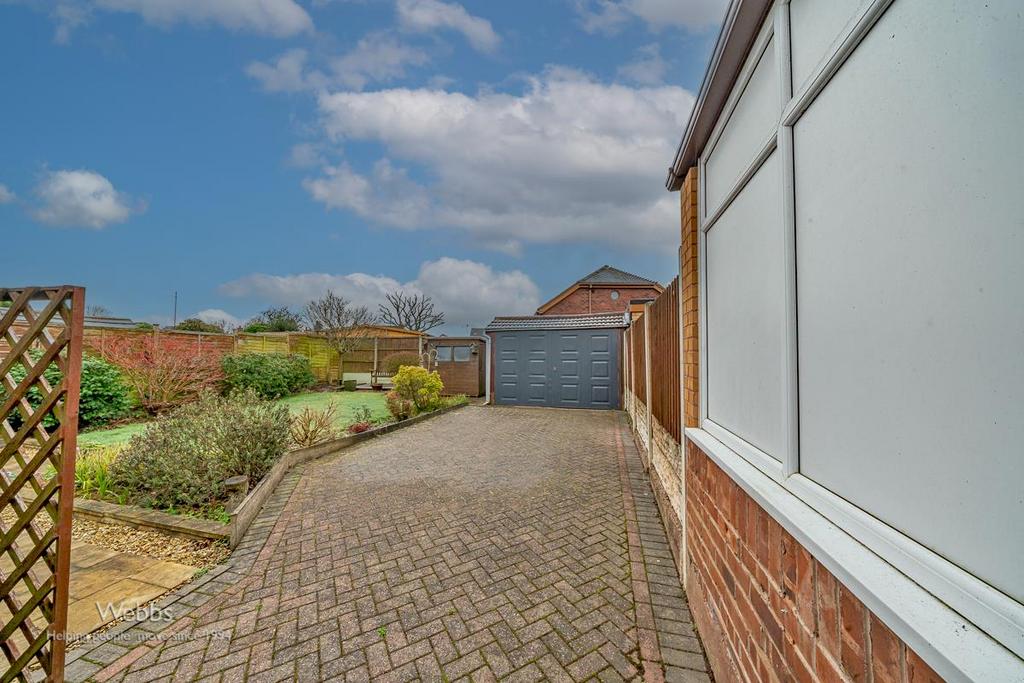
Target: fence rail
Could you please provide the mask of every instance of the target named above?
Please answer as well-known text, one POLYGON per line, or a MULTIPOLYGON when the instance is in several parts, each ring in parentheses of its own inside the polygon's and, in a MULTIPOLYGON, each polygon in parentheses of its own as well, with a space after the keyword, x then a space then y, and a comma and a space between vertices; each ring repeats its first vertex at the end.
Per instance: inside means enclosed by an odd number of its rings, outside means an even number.
POLYGON ((0 647, 8 663, 0 681, 30 680, 30 667, 37 664, 48 681, 63 681, 69 587, 74 470, 84 319, 84 288, 66 286, 49 288, 0 288, 0 337, 5 343, 0 360, 0 484, 0 647), (53 366, 59 371, 59 380, 51 385, 43 373, 53 366))

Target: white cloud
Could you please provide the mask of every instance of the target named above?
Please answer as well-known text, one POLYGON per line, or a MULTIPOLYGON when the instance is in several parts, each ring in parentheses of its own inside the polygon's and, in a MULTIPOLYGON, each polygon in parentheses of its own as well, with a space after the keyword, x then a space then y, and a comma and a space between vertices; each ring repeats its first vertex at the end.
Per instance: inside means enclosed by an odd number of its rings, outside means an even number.
POLYGON ((363 217, 394 227, 413 228, 422 226, 430 213, 430 202, 424 191, 409 179, 404 170, 394 168, 386 158, 376 161, 370 178, 354 172, 346 163, 336 166, 324 166, 322 177, 304 180, 304 186, 311 195, 330 209, 348 209, 363 217))
POLYGON ((438 0, 398 0, 397 5, 399 24, 405 31, 428 33, 440 29, 450 29, 461 33, 477 51, 489 53, 494 52, 500 44, 501 39, 488 20, 472 15, 460 4, 442 2, 438 0))
POLYGON ((246 73, 255 80, 259 81, 263 89, 269 92, 296 92, 325 85, 326 78, 317 72, 307 73, 306 66, 308 58, 308 52, 304 49, 296 48, 287 51, 278 56, 273 63, 253 62, 246 67, 246 73))
POLYGON ((205 309, 192 316, 210 324, 224 324, 228 329, 240 327, 243 323, 243 320, 221 309, 205 309))
POLYGON ((325 168, 322 177, 307 180, 305 186, 314 198, 331 208, 344 208, 387 225, 409 228, 448 226, 467 230, 483 242, 514 249, 519 241, 554 242, 598 239, 621 244, 658 244, 677 230, 677 207, 674 198, 662 189, 663 176, 694 99, 688 91, 672 86, 634 88, 619 84, 602 84, 576 71, 554 68, 529 80, 522 94, 483 92, 475 96, 422 88, 321 94, 318 104, 324 131, 338 145, 350 140, 378 142, 386 147, 390 161, 365 175, 347 166, 325 168), (395 168, 394 164, 420 166, 433 181, 424 186, 395 168))
POLYGON ((90 8, 74 0, 57 2, 50 14, 56 23, 54 41, 59 44, 66 44, 70 42, 72 32, 90 21, 92 12, 90 8))
POLYGON ((62 170, 49 172, 37 186, 35 191, 42 204, 32 212, 34 217, 41 222, 59 226, 101 229, 110 224, 124 222, 134 213, 139 213, 145 210, 144 204, 135 201, 129 196, 116 190, 108 179, 96 172, 84 170, 62 170))
POLYGON ((9 189, 6 185, 0 184, 0 204, 4 204, 9 203, 15 201, 16 197, 15 193, 9 189))
POLYGON ((660 54, 660 47, 656 42, 637 49, 637 58, 633 61, 622 66, 618 71, 619 75, 627 79, 643 85, 657 85, 663 82, 668 66, 660 54))
POLYGON ((642 20, 651 31, 658 31, 667 28, 682 28, 693 31, 701 31, 717 27, 724 17, 727 0, 576 0, 576 8, 583 27, 587 32, 616 33, 634 19, 642 20))
POLYGON ((446 317, 446 324, 451 326, 478 325, 488 322, 496 314, 531 314, 539 304, 539 290, 529 277, 520 271, 496 271, 484 263, 444 257, 437 260, 424 262, 414 280, 403 283, 391 277, 361 273, 340 274, 310 273, 282 276, 255 273, 222 285, 221 292, 229 296, 259 299, 264 303, 300 307, 310 300, 321 296, 329 289, 359 305, 365 305, 375 311, 387 293, 398 290, 429 295, 446 317))
POLYGON ((310 168, 318 165, 324 163, 319 146, 314 143, 299 143, 292 146, 289 152, 287 161, 288 165, 298 168, 310 168))
POLYGON ((381 33, 373 33, 362 38, 350 52, 332 60, 330 65, 338 83, 351 88, 362 89, 370 81, 383 82, 404 77, 408 66, 421 66, 429 61, 428 55, 422 50, 403 44, 392 36, 381 33))
POLYGON ((231 30, 255 33, 277 37, 288 37, 313 30, 313 23, 307 12, 294 0, 96 0, 96 6, 104 10, 138 13, 147 23, 166 27, 181 23, 200 25, 216 24, 231 30))
POLYGON ((433 298, 439 309, 445 312, 447 324, 483 325, 496 315, 532 314, 540 303, 539 290, 529 277, 519 270, 496 272, 488 265, 468 260, 461 260, 445 257, 422 265, 413 286, 433 298))
POLYGON ((295 92, 321 89, 331 86, 362 90, 369 82, 385 82, 404 77, 411 66, 420 66, 429 62, 429 56, 422 50, 404 44, 388 33, 374 33, 363 37, 352 50, 342 55, 325 60, 322 68, 309 68, 310 55, 305 49, 297 48, 286 51, 270 63, 255 61, 246 66, 246 74, 260 82, 263 89, 269 92, 295 92))

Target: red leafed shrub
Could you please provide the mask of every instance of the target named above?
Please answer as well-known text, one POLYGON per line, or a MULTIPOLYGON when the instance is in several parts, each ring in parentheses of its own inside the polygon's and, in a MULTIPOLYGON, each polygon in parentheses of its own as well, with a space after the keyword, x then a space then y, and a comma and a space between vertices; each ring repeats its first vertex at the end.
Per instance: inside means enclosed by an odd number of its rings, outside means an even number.
POLYGON ((361 422, 357 422, 352 424, 348 427, 349 432, 355 434, 362 433, 369 430, 373 426, 372 422, 365 421, 361 422))
POLYGON ((404 398, 396 391, 391 391, 386 394, 386 404, 389 411, 395 419, 401 421, 409 418, 414 414, 415 406, 412 400, 404 398))
POLYGON ((103 346, 103 356, 122 370, 126 382, 134 392, 141 406, 150 413, 156 413, 196 399, 203 390, 217 387, 222 378, 220 363, 221 352, 217 349, 198 345, 174 343, 160 336, 148 334, 112 338, 103 346))

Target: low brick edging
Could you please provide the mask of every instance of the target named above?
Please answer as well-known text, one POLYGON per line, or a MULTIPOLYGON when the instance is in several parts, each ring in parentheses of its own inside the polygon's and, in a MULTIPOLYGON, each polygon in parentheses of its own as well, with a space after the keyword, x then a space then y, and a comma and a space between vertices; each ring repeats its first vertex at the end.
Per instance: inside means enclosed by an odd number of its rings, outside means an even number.
POLYGON ((709 667, 694 625, 676 567, 676 562, 650 481, 636 450, 628 452, 633 439, 624 438, 623 432, 631 431, 625 419, 615 434, 626 526, 638 639, 643 678, 649 683, 662 681, 696 683, 710 681, 709 667))

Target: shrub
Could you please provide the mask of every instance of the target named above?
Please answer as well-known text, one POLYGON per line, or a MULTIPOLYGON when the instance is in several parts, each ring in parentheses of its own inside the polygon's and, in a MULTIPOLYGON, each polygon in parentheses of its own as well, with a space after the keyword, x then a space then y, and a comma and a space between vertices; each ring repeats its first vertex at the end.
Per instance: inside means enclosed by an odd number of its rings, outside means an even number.
MULTIPOLYGON (((83 356, 80 385, 80 400, 79 427, 97 426, 125 417, 130 413, 132 405, 131 394, 117 367, 101 358, 90 356, 83 356)), ((43 377, 52 386, 61 381, 62 375, 56 364, 52 363, 44 370, 43 377)), ((16 363, 8 374, 17 385, 26 377, 25 367, 20 363, 16 363)), ((29 391, 28 400, 33 407, 39 406, 42 400, 41 393, 33 386, 29 391)), ((57 425, 56 419, 49 414, 44 420, 44 427, 51 428, 57 425)), ((15 412, 11 417, 12 427, 17 428, 21 425, 20 413, 15 412)), ((32 351, 28 354, 35 361, 42 355, 37 351, 32 351)), ((0 399, 7 395, 4 389, 0 384, 0 399)))
POLYGON ((218 351, 208 347, 189 344, 185 346, 164 341, 156 334, 137 335, 113 337, 103 344, 103 356, 118 367, 141 406, 148 412, 154 414, 197 398, 204 390, 212 388, 219 383, 221 376, 218 351))
POLYGON ((92 356, 84 356, 83 361, 80 388, 80 404, 79 425, 84 426, 93 426, 102 425, 125 417, 131 412, 132 402, 130 391, 123 378, 121 372, 116 366, 101 358, 92 356))
POLYGON ((115 485, 110 472, 111 466, 122 447, 118 446, 105 446, 82 450, 77 456, 75 462, 75 487, 76 491, 87 496, 105 499, 115 495, 115 485))
POLYGON ((292 418, 290 430, 291 438, 294 444, 300 447, 307 447, 336 438, 336 433, 333 426, 337 406, 331 402, 326 408, 319 410, 308 407, 304 408, 300 413, 292 418))
POLYGON ((404 398, 395 391, 389 391, 386 396, 386 405, 389 411, 395 419, 399 421, 407 419, 412 416, 414 409, 414 405, 412 401, 404 398))
POLYGON ((386 357, 383 361, 385 370, 393 376, 399 369, 404 366, 416 367, 420 366, 420 358, 418 354, 414 352, 401 352, 386 357))
POLYGON ((363 405, 354 411, 353 417, 354 419, 353 423, 348 427, 348 431, 352 433, 361 433, 367 431, 374 425, 375 421, 372 410, 367 405, 363 405))
POLYGON ((376 420, 373 415, 373 411, 367 405, 363 404, 353 412, 354 422, 363 422, 372 423, 376 420))
POLYGON ((394 391, 401 397, 412 402, 417 411, 429 410, 437 406, 443 387, 443 383, 438 372, 431 372, 421 367, 403 366, 393 376, 394 391))
POLYGON ((110 468, 110 474, 115 484, 128 494, 128 502, 152 507, 171 508, 211 509, 224 500, 223 482, 231 476, 245 475, 254 486, 284 453, 289 441, 290 416, 286 407, 272 404, 250 390, 223 397, 206 391, 197 400, 161 417, 140 435, 134 437, 115 459, 110 468))
POLYGON ((295 354, 279 354, 242 353, 226 355, 221 360, 225 388, 228 392, 239 389, 252 389, 265 398, 277 398, 295 393, 312 385, 315 381, 308 358, 295 354))

